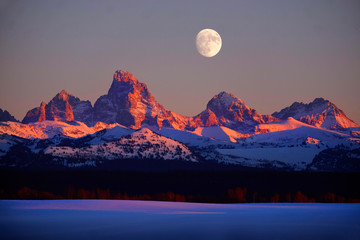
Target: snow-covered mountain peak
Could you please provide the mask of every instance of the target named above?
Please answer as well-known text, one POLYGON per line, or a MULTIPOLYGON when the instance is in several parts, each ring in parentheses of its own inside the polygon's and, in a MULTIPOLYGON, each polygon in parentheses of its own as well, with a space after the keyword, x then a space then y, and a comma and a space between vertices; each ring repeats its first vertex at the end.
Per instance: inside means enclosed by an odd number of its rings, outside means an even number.
POLYGON ((126 100, 135 100, 141 102, 156 102, 155 98, 151 94, 146 85, 146 84, 142 83, 136 79, 132 73, 124 71, 117 70, 114 75, 112 84, 107 94, 112 98, 126 98, 126 100))
POLYGON ((261 115, 256 112, 256 110, 249 107, 242 100, 238 98, 234 95, 230 93, 223 91, 216 95, 211 99, 207 105, 207 109, 193 119, 203 124, 199 126, 206 126, 204 127, 215 126, 224 126, 242 133, 248 133, 253 131, 254 126, 260 123, 271 122, 279 119, 277 119, 268 115, 261 115))
POLYGON ((223 108, 227 108, 234 104, 239 105, 245 105, 245 104, 242 100, 238 98, 234 95, 228 92, 224 91, 221 92, 213 97, 209 102, 207 106, 207 108, 212 109, 221 107, 223 108))
POLYGON ((228 119, 232 121, 244 120, 242 119, 243 113, 244 111, 249 112, 253 112, 255 113, 256 111, 248 107, 242 100, 238 98, 234 95, 230 93, 223 91, 216 95, 209 101, 207 105, 207 109, 211 110, 216 116, 219 120, 222 119, 228 119))
POLYGON ((344 129, 352 127, 359 127, 359 125, 355 123, 346 116, 343 111, 330 101, 323 98, 317 98, 308 104, 296 102, 290 106, 283 109, 279 112, 272 113, 272 116, 282 119, 287 119, 288 117, 292 117, 300 121, 314 126, 319 127, 330 129, 344 129))
POLYGON ((154 97, 153 97, 145 84, 140 82, 129 72, 119 70, 115 72, 113 81, 107 95, 101 96, 96 102, 94 106, 94 117, 95 121, 102 121, 108 123, 118 123, 127 127, 140 128, 144 126, 152 126, 160 129, 164 124, 168 127, 173 127, 177 129, 184 129, 187 123, 188 118, 182 116, 174 113, 168 110, 158 103, 154 97))

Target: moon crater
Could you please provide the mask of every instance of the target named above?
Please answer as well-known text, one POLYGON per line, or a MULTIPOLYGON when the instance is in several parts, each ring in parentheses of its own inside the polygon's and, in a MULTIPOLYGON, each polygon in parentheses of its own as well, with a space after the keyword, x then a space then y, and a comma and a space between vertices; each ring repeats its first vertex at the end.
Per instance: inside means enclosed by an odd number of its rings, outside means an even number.
POLYGON ((220 36, 215 30, 209 29, 203 29, 197 34, 196 39, 196 46, 197 50, 202 56, 207 57, 212 57, 216 55, 220 50, 222 45, 222 40, 220 36))

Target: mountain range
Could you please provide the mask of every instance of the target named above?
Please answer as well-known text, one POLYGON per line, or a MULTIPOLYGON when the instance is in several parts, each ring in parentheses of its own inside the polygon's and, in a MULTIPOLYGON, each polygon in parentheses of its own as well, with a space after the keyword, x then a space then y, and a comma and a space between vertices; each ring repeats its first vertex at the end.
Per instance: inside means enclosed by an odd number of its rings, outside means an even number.
POLYGON ((43 102, 39 106, 28 111, 20 123, 6 111, 0 111, 0 165, 4 167, 21 167, 38 166, 40 161, 45 165, 53 164, 68 167, 96 167, 107 161, 120 164, 122 159, 134 159, 181 160, 202 164, 210 161, 224 164, 260 168, 269 168, 299 170, 355 170, 359 168, 360 154, 360 126, 348 118, 342 110, 328 100, 317 98, 312 102, 307 104, 297 102, 271 115, 262 115, 231 93, 223 91, 213 97, 208 103, 205 110, 193 117, 183 116, 167 109, 156 101, 145 84, 140 81, 127 71, 117 70, 107 94, 99 97, 93 107, 90 101, 82 100, 63 90, 47 103, 43 102), (332 158, 321 152, 336 148, 336 153, 341 152, 341 157, 337 155, 332 158), (322 160, 321 156, 328 157, 322 160), (34 159, 47 159, 42 161, 34 159))

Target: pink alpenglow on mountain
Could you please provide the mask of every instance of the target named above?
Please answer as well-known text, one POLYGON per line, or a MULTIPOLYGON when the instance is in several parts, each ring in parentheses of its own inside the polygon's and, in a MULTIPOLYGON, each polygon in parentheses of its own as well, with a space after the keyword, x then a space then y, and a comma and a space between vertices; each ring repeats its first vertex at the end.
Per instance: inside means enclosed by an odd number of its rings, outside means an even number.
POLYGON ((255 109, 248 107, 243 101, 232 94, 224 91, 215 96, 209 101, 207 105, 207 109, 198 115, 194 117, 195 124, 198 126, 203 126, 207 127, 212 126, 224 126, 235 130, 244 132, 252 130, 255 125, 263 123, 278 121, 280 119, 267 115, 261 115, 257 113, 255 109))
POLYGON ((290 117, 313 126, 320 127, 328 129, 340 129, 338 130, 355 127, 356 128, 360 127, 360 126, 347 117, 344 112, 331 102, 322 98, 317 98, 312 102, 307 104, 296 102, 290 106, 283 109, 279 112, 272 113, 272 116, 282 119, 286 119, 290 117))
POLYGON ((64 122, 69 121, 80 121, 89 124, 93 122, 93 109, 91 105, 90 101, 82 101, 78 98, 68 93, 64 90, 59 93, 47 104, 44 102, 41 103, 40 107, 35 108, 27 112, 27 113, 22 122, 25 123, 45 121, 45 120, 60 121, 64 122))
POLYGON ((165 127, 171 127, 177 129, 184 129, 189 122, 190 118, 179 115, 167 109, 157 102, 155 98, 153 97, 145 84, 140 82, 129 72, 119 70, 115 72, 112 84, 107 95, 104 95, 99 98, 94 105, 95 121, 101 121, 107 123, 118 123, 127 127, 139 128, 149 126, 154 126, 158 128, 165 127))
POLYGON ((186 117, 171 111, 167 109, 157 102, 150 92, 146 85, 134 77, 134 75, 126 71, 118 70, 114 74, 111 86, 107 94, 98 98, 93 107, 89 101, 82 101, 78 98, 68 93, 64 90, 59 93, 47 104, 44 102, 38 107, 28 111, 22 122, 24 123, 37 122, 48 120, 68 122, 71 121, 78 121, 83 122, 89 126, 94 126, 97 122, 101 122, 111 124, 117 123, 127 127, 136 129, 144 127, 150 127, 151 129, 172 128, 179 130, 193 130, 200 127, 223 126, 245 134, 258 133, 267 132, 257 127, 260 124, 275 122, 292 117, 295 119, 307 124, 328 129, 335 129, 358 128, 359 125, 348 119, 344 113, 331 102, 322 98, 318 98, 308 104, 300 103, 296 102, 289 107, 282 110, 271 115, 260 115, 256 110, 249 107, 243 101, 232 94, 224 91, 216 95, 209 101, 205 110, 199 114, 193 117, 186 117))

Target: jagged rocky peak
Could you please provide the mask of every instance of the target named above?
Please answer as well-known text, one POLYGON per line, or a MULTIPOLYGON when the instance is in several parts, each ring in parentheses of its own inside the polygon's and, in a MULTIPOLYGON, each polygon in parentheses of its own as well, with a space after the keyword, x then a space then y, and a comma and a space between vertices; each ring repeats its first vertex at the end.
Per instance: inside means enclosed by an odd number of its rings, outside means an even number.
POLYGON ((323 110, 324 110, 330 106, 332 108, 338 108, 328 100, 325 99, 320 97, 321 98, 316 98, 311 102, 307 104, 306 104, 302 102, 295 102, 288 107, 285 108, 278 112, 273 113, 272 116, 275 116, 281 119, 285 119, 289 117, 294 117, 296 120, 296 115, 306 112, 309 112, 314 110, 319 112, 323 110))
POLYGON ((75 97, 67 92, 68 91, 63 90, 57 94, 53 99, 56 99, 64 101, 68 101, 69 99, 69 97, 75 97))
POLYGON ((22 122, 25 123, 44 121, 46 120, 61 121, 65 122, 68 121, 79 121, 83 122, 87 124, 91 124, 93 120, 93 108, 90 101, 82 101, 78 98, 64 90, 62 90, 47 104, 43 101, 40 106, 29 111, 27 113, 22 122))
POLYGON ((202 112, 198 115, 193 118, 193 124, 189 127, 195 127, 202 126, 206 127, 213 126, 219 126, 220 124, 214 112, 213 112, 208 108, 202 112))
POLYGON ((2 110, 0 107, 0 122, 4 122, 9 121, 17 122, 19 121, 6 110, 2 110))
POLYGON ((46 113, 45 111, 46 103, 42 101, 39 107, 34 108, 28 111, 22 121, 22 123, 26 123, 25 124, 32 122, 36 122, 45 121, 46 119, 46 113))
POLYGON ((249 132, 253 131, 255 125, 262 123, 274 121, 277 119, 267 115, 261 115, 256 112, 256 110, 249 107, 244 103, 244 101, 229 92, 223 91, 216 95, 209 101, 207 105, 207 109, 195 117, 194 116, 194 121, 203 125, 201 126, 224 126, 242 132, 249 132))
POLYGON ((116 71, 113 76, 113 81, 110 88, 109 89, 108 94, 115 93, 123 92, 121 93, 127 94, 127 92, 121 91, 118 90, 130 90, 129 87, 132 87, 140 85, 144 85, 147 86, 145 84, 141 84, 138 79, 136 79, 132 73, 126 71, 120 70, 116 70, 116 71), (125 88, 123 87, 127 87, 126 89, 122 89, 120 88, 125 88))
POLYGON ((114 74, 111 86, 107 94, 100 97, 94 104, 94 115, 95 121, 101 121, 107 123, 118 123, 127 127, 139 128, 143 126, 149 126, 161 128, 164 124, 168 127, 173 127, 177 129, 185 129, 187 119, 180 115, 174 113, 168 110, 158 103, 154 97, 153 97, 145 84, 137 80, 134 75, 126 71, 118 70, 114 74))
POLYGON ((316 98, 311 102, 307 104, 300 102, 295 102, 291 105, 283 109, 279 112, 273 113, 272 116, 282 119, 287 119, 285 118, 291 117, 302 122, 318 127, 330 129, 344 129, 354 127, 358 127, 360 126, 348 118, 342 110, 338 108, 335 104, 330 101, 323 98, 316 98))
MULTIPOLYGON (((108 95, 113 98, 123 98, 124 102, 129 101, 130 105, 129 107, 135 108, 137 107, 137 103, 142 101, 148 102, 152 102, 156 101, 147 88, 146 84, 142 83, 137 79, 136 79, 132 73, 125 71, 117 70, 114 75, 112 84, 108 92, 108 95)), ((117 102, 120 103, 120 101, 117 102)))
POLYGON ((231 112, 244 111, 246 110, 255 113, 256 111, 247 106, 240 98, 238 98, 234 95, 225 91, 223 91, 216 95, 209 101, 207 105, 207 109, 209 109, 213 112, 218 116, 228 115, 231 112))
POLYGON ((228 107, 232 104, 240 104, 245 105, 245 104, 242 100, 238 98, 234 95, 228 92, 224 91, 221 92, 213 97, 209 102, 207 106, 207 107, 211 109, 211 107, 215 106, 224 107, 228 107))
POLYGON ((330 102, 330 101, 325 99, 321 97, 317 98, 316 97, 312 103, 315 104, 329 104, 330 102))
POLYGON ((120 70, 116 70, 116 72, 114 74, 114 81, 121 82, 139 82, 134 76, 133 74, 127 71, 120 70))

